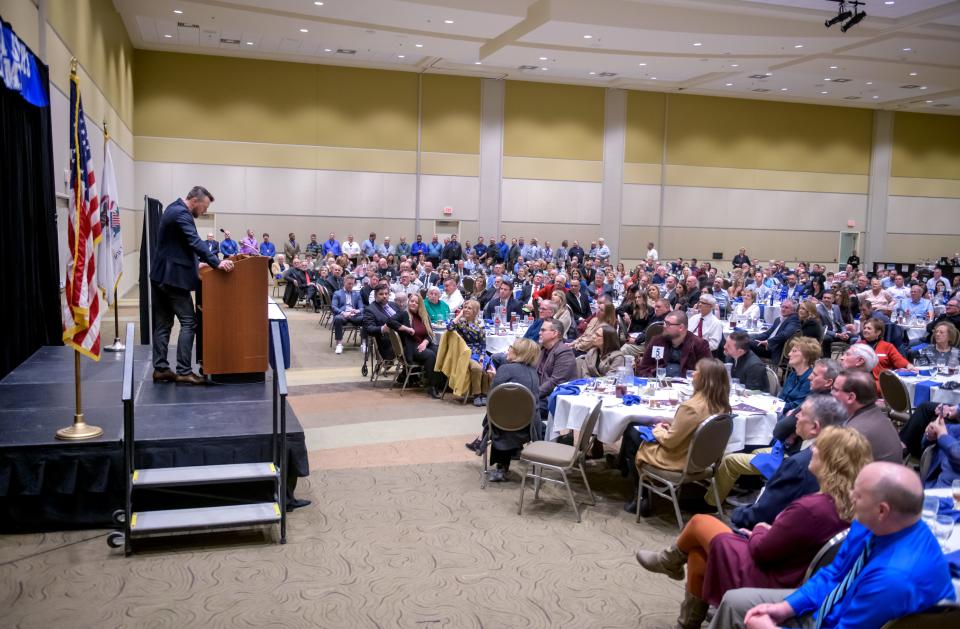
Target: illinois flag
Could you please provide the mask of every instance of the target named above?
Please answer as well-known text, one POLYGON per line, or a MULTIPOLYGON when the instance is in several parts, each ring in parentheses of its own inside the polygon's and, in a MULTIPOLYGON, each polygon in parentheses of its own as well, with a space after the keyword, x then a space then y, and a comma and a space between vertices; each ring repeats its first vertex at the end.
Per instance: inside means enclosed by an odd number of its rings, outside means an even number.
POLYGON ((108 138, 105 143, 102 185, 100 200, 100 221, 102 236, 97 253, 98 284, 105 295, 108 304, 113 304, 116 287, 122 273, 123 248, 121 240, 117 185, 108 138))
POLYGON ((95 360, 99 360, 101 352, 100 335, 100 294, 97 284, 95 253, 101 239, 101 225, 95 179, 91 161, 91 153, 79 89, 78 77, 72 71, 70 87, 70 148, 71 188, 68 229, 69 258, 66 271, 66 292, 63 313, 63 340, 65 344, 95 360))

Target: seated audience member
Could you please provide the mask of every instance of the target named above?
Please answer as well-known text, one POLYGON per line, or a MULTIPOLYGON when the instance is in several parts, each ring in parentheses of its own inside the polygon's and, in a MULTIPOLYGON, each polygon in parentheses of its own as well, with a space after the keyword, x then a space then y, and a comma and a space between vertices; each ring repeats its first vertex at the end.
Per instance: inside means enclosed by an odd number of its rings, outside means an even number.
POLYGON ((902 446, 899 437, 888 416, 876 403, 877 399, 875 384, 870 374, 865 372, 844 370, 837 378, 832 389, 833 397, 843 404, 850 416, 845 425, 854 428, 863 433, 871 445, 874 460, 902 463, 902 446))
POLYGON ((836 341, 841 342, 847 342, 850 338, 850 333, 846 330, 840 309, 835 303, 836 295, 831 291, 826 291, 823 295, 821 303, 817 305, 817 310, 824 328, 824 333, 822 345, 824 355, 830 355, 832 343, 836 341))
POLYGON ((751 351, 749 336, 743 332, 733 332, 726 339, 724 346, 724 352, 732 361, 731 377, 739 380, 747 389, 761 391, 769 393, 769 383, 765 364, 751 351))
POLYGON ((220 249, 219 242, 215 240, 214 233, 211 232, 207 234, 206 240, 204 244, 209 252, 215 256, 220 254, 220 249))
POLYGON ((570 344, 576 352, 584 353, 590 350, 595 341, 594 336, 596 331, 603 325, 608 325, 616 329, 617 325, 616 312, 614 307, 605 297, 600 300, 598 311, 587 319, 582 334, 570 344))
POLYGON ((908 297, 899 299, 895 312, 898 310, 898 314, 901 314, 908 319, 922 319, 926 320, 933 311, 933 307, 930 301, 922 296, 923 289, 918 283, 910 287, 908 297))
MULTIPOLYGON (((792 456, 786 457, 768 480, 764 490, 754 504, 737 507, 729 516, 734 527, 752 529, 760 522, 771 523, 794 500, 817 491, 819 487, 816 478, 808 469, 812 454, 810 447, 818 436, 827 426, 841 426, 848 416, 843 405, 825 395, 809 395, 796 414, 796 433, 802 442, 800 451, 792 456)), ((728 492, 733 482, 729 482, 724 484, 728 492)))
POLYGON ((591 315, 590 301, 586 291, 582 290, 582 285, 578 282, 571 282, 570 287, 566 295, 567 304, 573 316, 574 322, 579 322, 591 315))
POLYGON ((305 262, 301 260, 296 260, 288 268, 283 278, 286 283, 283 299, 284 303, 290 308, 296 307, 302 293, 306 294, 307 279, 306 266, 305 262))
POLYGON ((724 287, 724 280, 720 277, 716 277, 713 281, 712 287, 710 289, 710 293, 716 301, 721 317, 727 317, 731 310, 731 297, 729 293, 724 287))
POLYGON ((707 341, 712 353, 718 349, 723 338, 723 324, 714 314, 714 309, 716 305, 716 301, 712 295, 702 294, 694 305, 699 311, 688 320, 688 331, 707 341))
MULTIPOLYGON (((540 348, 535 342, 528 339, 521 338, 514 341, 507 349, 505 362, 495 369, 491 366, 490 371, 494 372, 491 390, 504 383, 519 384, 531 392, 535 399, 539 396, 539 377, 535 366, 539 360, 540 348)), ((541 422, 535 405, 533 414, 530 419, 532 428, 528 427, 514 431, 502 431, 489 424, 486 416, 483 421, 483 431, 489 430, 491 468, 488 472, 488 480, 492 482, 502 482, 506 480, 511 460, 532 437, 539 438, 541 422)), ((481 438, 477 438, 474 442, 465 445, 476 452, 481 444, 481 438)))
POLYGON ((577 378, 577 372, 576 359, 572 348, 563 341, 563 326, 557 319, 551 317, 544 318, 539 331, 541 351, 537 366, 537 371, 539 378, 539 405, 541 417, 546 418, 548 413, 547 403, 549 396, 557 385, 577 378))
MULTIPOLYGON (((628 321, 629 331, 627 341, 621 349, 626 355, 637 356, 641 354, 646 340, 646 331, 653 323, 663 323, 665 317, 672 309, 668 300, 658 297, 652 304, 648 301, 642 306, 637 303, 631 309, 629 314, 625 314, 625 325, 628 321), (640 325, 636 325, 636 317, 640 317, 640 325), (646 313, 643 308, 647 308, 646 313)), ((638 294, 636 302, 640 302, 642 296, 638 294)))
POLYGON ((502 307, 506 309, 506 317, 501 322, 508 325, 511 315, 516 315, 519 319, 524 315, 521 302, 514 297, 512 286, 507 282, 501 282, 499 287, 497 296, 493 298, 488 302, 483 311, 483 318, 489 320, 493 320, 497 317, 505 317, 501 312, 502 307))
POLYGON ((562 333, 564 338, 566 338, 568 331, 573 328, 573 319, 572 314, 566 300, 565 295, 562 291, 555 291, 549 300, 555 305, 554 318, 560 322, 563 328, 562 333))
POLYGON ((685 310, 696 308, 701 296, 701 292, 698 277, 692 274, 686 277, 683 284, 685 288, 685 293, 682 298, 678 298, 676 305, 678 307, 682 306, 685 310))
POLYGON ((740 319, 751 320, 759 320, 761 317, 759 305, 756 302, 756 292, 752 289, 747 288, 742 291, 742 302, 736 305, 734 309, 734 315, 740 319))
POLYGON ((947 321, 942 321, 933 328, 931 343, 914 352, 914 364, 921 367, 936 367, 940 365, 956 366, 960 361, 960 348, 958 348, 958 329, 947 321))
POLYGON ((636 375, 643 377, 655 376, 658 362, 653 359, 652 351, 655 346, 663 349, 663 355, 658 364, 666 368, 668 377, 683 377, 687 371, 694 369, 700 360, 710 357, 710 350, 706 341, 687 331, 687 317, 682 311, 673 311, 665 316, 663 333, 659 337, 648 339, 642 360, 636 365, 636 375))
POLYGON ((400 293, 409 294, 419 294, 420 290, 420 286, 416 282, 411 276, 411 271, 400 271, 398 281, 391 285, 391 290, 395 295, 400 293))
POLYGON ((473 398, 474 405, 480 407, 486 405, 486 394, 489 390, 489 377, 483 368, 483 363, 487 361, 486 350, 486 332, 483 320, 480 315, 480 305, 474 299, 466 302, 454 318, 447 325, 448 330, 456 331, 464 340, 472 353, 469 366, 471 382, 470 394, 473 398))
POLYGON ((956 296, 947 301, 945 308, 945 312, 937 317, 927 325, 927 341, 932 343, 932 333, 936 325, 944 321, 952 323, 960 331, 960 296, 956 296))
POLYGON ((344 325, 350 323, 361 327, 361 353, 366 352, 366 331, 362 328, 364 307, 359 293, 354 291, 355 278, 350 274, 344 277, 344 287, 334 293, 331 302, 331 310, 333 314, 333 328, 336 345, 335 354, 342 354, 343 350, 342 341, 344 334, 344 325))
POLYGON ((817 480, 821 490, 793 501, 769 524, 760 522, 751 530, 741 528, 738 534, 716 517, 703 514, 694 515, 672 546, 659 552, 640 550, 636 552, 637 561, 648 571, 664 574, 675 580, 683 579, 686 564, 686 591, 677 624, 682 629, 699 628, 705 619, 710 605, 718 606, 726 591, 743 587, 765 587, 790 588, 800 585, 809 563, 824 544, 836 534, 848 527, 853 516, 851 493, 857 475, 871 460, 869 443, 855 430, 830 426, 816 438, 808 468, 817 480))
POLYGON ((897 300, 891 293, 882 287, 881 282, 878 278, 873 278, 870 283, 870 290, 857 293, 857 297, 861 304, 864 302, 869 302, 874 310, 879 310, 889 317, 892 313, 893 309, 897 306, 897 300))
MULTIPOLYGON (((578 373, 580 377, 602 377, 614 372, 625 365, 625 356, 620 350, 619 336, 615 327, 604 324, 597 327, 592 336, 593 342, 586 354, 577 358, 578 373)), ((607 304, 611 309, 613 305, 607 304)))
POLYGON ((821 347, 818 340, 807 337, 801 337, 794 342, 788 356, 788 369, 784 384, 779 396, 785 403, 783 411, 788 412, 799 406, 810 392, 810 380, 814 362, 821 357, 821 347))
POLYGON ((847 537, 834 560, 796 590, 743 588, 726 592, 710 626, 719 629, 746 626, 759 629, 781 626, 818 627, 880 628, 895 619, 927 609, 942 600, 955 600, 956 596, 947 563, 936 539, 920 517, 923 503, 923 487, 915 472, 901 465, 875 461, 862 469, 851 492, 854 519, 847 537))
POLYGON ((884 327, 882 334, 882 339, 891 344, 900 351, 900 347, 905 347, 905 335, 902 327, 893 323, 887 315, 880 311, 874 310, 870 302, 863 301, 860 305, 860 318, 861 336, 863 326, 871 319, 875 319, 881 322, 884 327))
POLYGON ((960 433, 960 425, 953 423, 948 426, 945 422, 945 418, 951 416, 956 422, 957 414, 957 406, 942 408, 938 416, 925 427, 922 449, 934 445, 932 458, 923 481, 926 488, 950 488, 956 480, 960 480, 960 433))
POLYGON ((878 362, 877 356, 872 347, 866 344, 859 343, 850 346, 841 356, 840 363, 844 370, 870 372, 875 368, 878 362))
POLYGON ((445 279, 443 284, 444 288, 444 292, 440 298, 448 307, 451 312, 456 312, 464 302, 464 298, 457 288, 457 282, 454 278, 450 277, 445 279))
MULTIPOLYGON (((925 446, 924 439, 927 427, 936 420, 943 419, 942 423, 957 424, 960 420, 960 416, 957 405, 951 405, 934 402, 923 402, 914 409, 908 422, 901 430, 899 434, 901 441, 911 455, 920 458, 925 446)), ((938 439, 926 439, 931 442, 940 440, 938 439)))
POLYGON ((866 344, 873 349, 877 357, 877 363, 872 371, 877 392, 879 393, 879 375, 881 371, 886 370, 906 369, 915 370, 913 364, 903 357, 894 345, 883 340, 885 324, 876 318, 871 318, 862 325, 861 338, 858 344, 866 344))
POLYGON ((553 302, 549 301, 543 301, 539 304, 538 311, 538 318, 528 327, 527 331, 524 335, 525 338, 539 342, 540 336, 540 329, 544 320, 552 318, 555 308, 553 302))
POLYGON ((399 333, 412 333, 406 311, 396 304, 389 301, 389 288, 385 283, 376 286, 373 291, 374 301, 363 308, 363 327, 368 337, 374 337, 380 356, 385 359, 393 359, 395 355, 388 334, 388 330, 393 330, 399 333))
POLYGON ((811 300, 805 300, 799 304, 797 313, 801 324, 801 332, 802 336, 815 339, 819 344, 824 336, 824 329, 817 311, 817 304, 811 300))
POLYGON ((425 308, 422 303, 420 293, 408 293, 407 313, 412 331, 401 335, 401 339, 404 343, 405 358, 409 362, 419 364, 423 366, 422 382, 427 386, 428 394, 435 399, 439 399, 441 395, 441 387, 438 376, 434 370, 437 352, 437 344, 431 324, 425 308))
POLYGON ((275 280, 280 280, 284 279, 284 276, 289 267, 285 258, 284 254, 277 254, 274 261, 271 266, 271 271, 275 280))
POLYGON ((752 348, 758 356, 769 358, 776 364, 780 362, 782 351, 787 340, 797 332, 801 330, 801 323, 796 312, 796 303, 792 300, 787 300, 781 303, 781 316, 775 320, 769 329, 762 333, 751 335, 753 341, 752 348))

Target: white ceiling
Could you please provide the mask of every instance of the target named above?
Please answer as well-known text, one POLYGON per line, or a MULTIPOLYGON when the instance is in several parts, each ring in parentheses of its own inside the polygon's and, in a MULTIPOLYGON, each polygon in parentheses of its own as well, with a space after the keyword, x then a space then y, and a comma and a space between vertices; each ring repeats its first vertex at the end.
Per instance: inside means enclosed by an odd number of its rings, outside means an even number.
POLYGON ((321 6, 311 0, 113 0, 136 48, 399 70, 751 98, 960 115, 960 0, 865 0, 866 20, 842 34, 838 25, 826 29, 823 22, 837 13, 837 3, 831 0, 324 0, 321 6))

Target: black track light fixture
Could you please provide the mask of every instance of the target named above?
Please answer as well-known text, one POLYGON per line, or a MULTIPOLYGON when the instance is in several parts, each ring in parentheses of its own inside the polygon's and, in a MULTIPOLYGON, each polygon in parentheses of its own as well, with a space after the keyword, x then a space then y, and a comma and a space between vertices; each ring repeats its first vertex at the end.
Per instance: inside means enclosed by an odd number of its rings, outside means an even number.
POLYGON ((825 21, 825 26, 828 28, 853 16, 852 12, 848 11, 841 11, 838 15, 825 21))
POLYGON ((864 19, 867 15, 865 11, 859 11, 854 14, 852 18, 841 26, 841 32, 845 33, 851 28, 857 24, 864 19))
POLYGON ((837 15, 824 21, 825 27, 829 28, 835 24, 843 22, 840 29, 844 33, 864 19, 867 15, 865 11, 860 8, 866 5, 864 0, 827 0, 830 2, 836 2, 838 6, 838 11, 837 15))

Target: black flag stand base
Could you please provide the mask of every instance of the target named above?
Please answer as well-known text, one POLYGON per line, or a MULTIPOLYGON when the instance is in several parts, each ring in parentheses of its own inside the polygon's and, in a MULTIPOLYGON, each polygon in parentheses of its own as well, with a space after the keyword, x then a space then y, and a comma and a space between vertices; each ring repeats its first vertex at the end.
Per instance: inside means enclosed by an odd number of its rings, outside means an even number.
POLYGON ((82 410, 81 393, 80 366, 80 353, 75 350, 75 377, 76 411, 72 425, 61 429, 56 432, 56 438, 64 440, 78 440, 89 439, 101 436, 103 432, 102 428, 86 424, 82 410))

